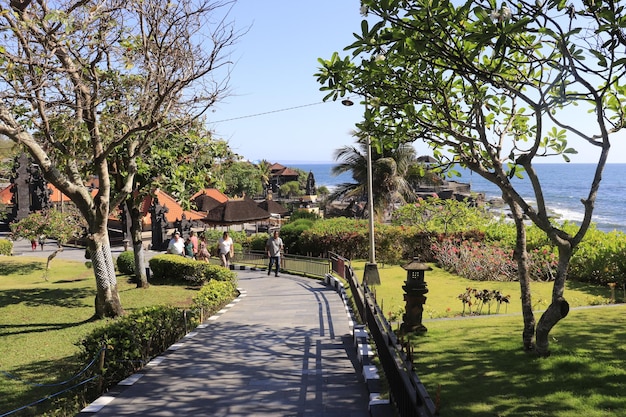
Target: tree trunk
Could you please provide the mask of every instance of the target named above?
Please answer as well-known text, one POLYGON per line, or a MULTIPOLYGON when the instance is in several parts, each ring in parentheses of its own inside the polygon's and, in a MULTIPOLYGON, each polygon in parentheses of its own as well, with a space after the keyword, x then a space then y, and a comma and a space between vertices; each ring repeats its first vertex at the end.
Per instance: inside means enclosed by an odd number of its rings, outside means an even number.
POLYGON ((93 235, 93 239, 88 242, 88 248, 94 270, 97 288, 95 303, 95 316, 100 319, 108 317, 113 318, 124 314, 117 287, 117 281, 108 235, 105 234, 101 235, 93 235))
POLYGON ((149 284, 147 279, 145 258, 142 234, 141 213, 135 201, 131 198, 126 200, 126 206, 131 220, 130 231, 135 262, 135 280, 138 288, 148 288, 149 284))
POLYGON ((528 269, 528 258, 527 249, 526 230, 522 213, 519 205, 512 202, 511 209, 516 227, 516 247, 514 253, 514 258, 517 262, 519 283, 520 283, 522 309, 524 326, 522 335, 523 341, 523 347, 525 351, 534 351, 535 319, 532 308, 530 284, 530 275, 528 269))
POLYGON ((538 323, 536 331, 536 352, 539 356, 546 357, 550 355, 549 348, 549 334, 551 330, 559 321, 567 316, 569 312, 569 305, 563 296, 567 275, 567 271, 571 257, 572 250, 568 243, 558 245, 559 259, 556 278, 554 283, 551 304, 543 314, 538 323))

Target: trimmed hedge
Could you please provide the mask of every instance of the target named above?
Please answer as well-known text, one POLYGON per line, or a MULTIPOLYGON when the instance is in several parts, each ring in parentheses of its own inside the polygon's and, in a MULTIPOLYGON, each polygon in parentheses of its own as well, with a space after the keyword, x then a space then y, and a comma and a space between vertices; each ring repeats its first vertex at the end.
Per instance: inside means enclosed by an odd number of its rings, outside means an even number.
POLYGON ((130 275, 135 275, 135 266, 134 251, 125 251, 120 253, 116 260, 116 265, 119 272, 123 274, 130 275))
POLYGON ((12 254, 13 247, 13 243, 11 240, 7 239, 0 239, 0 255, 2 255, 11 256, 12 254))
POLYGON ((149 260, 149 264, 152 274, 151 283, 186 284, 201 285, 212 280, 223 281, 235 281, 236 275, 234 272, 220 266, 183 257, 179 255, 164 254, 158 255, 149 260))
MULTIPOLYGON (((187 329, 196 327, 199 321, 192 315, 186 318, 191 321, 185 324, 186 316, 180 309, 168 306, 155 306, 141 309, 129 315, 121 317, 92 332, 77 344, 82 348, 80 353, 83 363, 89 363, 96 358, 96 364, 104 348, 104 365, 99 384, 101 391, 97 392, 87 393, 88 400, 95 398, 110 387, 132 374, 143 368, 148 361, 160 354, 185 335, 187 329)), ((92 376, 99 373, 98 369, 92 367, 89 372, 92 376)))
POLYGON ((237 296, 238 293, 235 279, 231 280, 223 280, 225 281, 212 280, 203 286, 193 298, 192 308, 197 312, 202 311, 202 317, 205 317, 218 311, 228 302, 237 296))

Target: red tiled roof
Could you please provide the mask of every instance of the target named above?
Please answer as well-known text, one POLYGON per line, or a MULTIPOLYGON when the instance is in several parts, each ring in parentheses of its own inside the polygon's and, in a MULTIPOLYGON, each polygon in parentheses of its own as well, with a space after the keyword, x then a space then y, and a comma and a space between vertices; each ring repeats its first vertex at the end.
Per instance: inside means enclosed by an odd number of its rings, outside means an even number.
POLYGON ((198 197, 202 195, 205 195, 212 198, 220 203, 222 203, 226 201, 228 201, 228 197, 224 194, 218 190, 213 188, 209 188, 198 191, 189 199, 192 201, 198 197))
MULTIPOLYGON (((48 182, 48 188, 50 191, 50 199, 52 203, 67 203, 71 201, 68 196, 65 195, 52 184, 48 182)), ((13 194, 11 191, 12 184, 5 188, 0 191, 0 203, 6 204, 10 204, 13 194)), ((97 188, 92 191, 92 196, 97 193, 97 188)))
POLYGON ((12 193, 10 190, 12 184, 11 184, 4 188, 5 189, 0 190, 0 203, 3 204, 7 205, 11 203, 12 193))
POLYGON ((166 220, 173 223, 177 220, 181 220, 184 213, 187 220, 199 220, 204 218, 204 214, 193 210, 184 210, 174 198, 161 190, 157 189, 154 193, 154 197, 150 196, 145 197, 142 203, 141 210, 143 217, 143 221, 144 225, 151 225, 151 217, 150 208, 153 202, 153 198, 157 198, 160 205, 169 208, 165 216, 166 220))

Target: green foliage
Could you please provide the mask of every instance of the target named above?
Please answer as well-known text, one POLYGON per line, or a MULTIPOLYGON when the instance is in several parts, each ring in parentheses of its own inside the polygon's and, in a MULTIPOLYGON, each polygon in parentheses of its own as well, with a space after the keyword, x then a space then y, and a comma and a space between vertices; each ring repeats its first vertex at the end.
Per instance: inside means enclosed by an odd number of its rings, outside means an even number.
MULTIPOLYGON (((118 382, 141 369, 153 358, 160 354, 186 334, 189 327, 194 327, 198 324, 197 319, 192 316, 185 316, 180 309, 174 307, 160 306, 154 306, 141 309, 129 315, 119 318, 92 332, 79 343, 83 363, 88 363, 95 358, 97 364, 99 356, 104 353, 104 364, 101 377, 103 392, 118 382), (186 322, 191 317, 191 322, 186 322)), ((102 392, 95 392, 91 396, 97 396, 102 392)), ((91 374, 99 371, 90 369, 91 374)))
POLYGON ((233 196, 250 196, 252 197, 261 194, 263 186, 257 167, 248 162, 235 162, 223 174, 226 187, 224 191, 227 194, 233 196))
POLYGON ((149 264, 153 274, 151 282, 155 283, 188 284, 201 285, 212 280, 223 281, 234 281, 236 276, 234 272, 220 266, 198 261, 178 255, 165 254, 155 256, 149 260, 149 264))
POLYGON ((369 231, 367 221, 351 219, 341 217, 315 222, 310 229, 302 231, 300 239, 302 240, 302 248, 304 248, 314 256, 326 253, 330 251, 340 254, 348 259, 367 258, 368 248, 368 239, 369 231))
POLYGON ((135 275, 135 266, 134 251, 122 251, 116 260, 116 265, 119 272, 123 274, 130 275, 135 275))
POLYGON ((249 237, 248 242, 248 246, 250 251, 265 251, 266 244, 269 237, 267 233, 258 233, 249 237))
POLYGON ((61 212, 54 209, 32 213, 21 220, 10 225, 13 238, 16 239, 21 238, 29 240, 36 239, 42 235, 48 238, 56 239, 60 246, 64 244, 73 238, 79 237, 84 229, 83 222, 76 212, 61 212))
POLYGON ((437 233, 454 233, 472 228, 474 230, 485 230, 493 221, 493 215, 470 205, 467 201, 458 201, 454 199, 448 199, 430 198, 428 199, 421 199, 413 204, 406 204, 395 210, 392 216, 392 224, 408 226, 414 226, 423 231, 427 231, 437 233))
POLYGON ((569 273, 572 278, 584 282, 588 282, 601 285, 605 285, 612 282, 616 282, 622 285, 626 284, 626 233, 615 231, 608 233, 604 233, 595 229, 591 229, 586 235, 580 244, 572 257, 570 264, 569 273))
POLYGON ((0 239, 0 255, 3 255, 8 256, 12 255, 13 246, 13 242, 11 240, 7 239, 0 239))
POLYGON ((300 210, 296 210, 291 214, 290 219, 290 223, 300 219, 305 219, 313 221, 319 220, 321 218, 320 217, 317 213, 304 209, 300 210))
POLYGON ((280 235, 283 240, 287 253, 300 254, 306 254, 309 248, 305 243, 305 241, 300 239, 301 234, 305 231, 311 229, 315 223, 315 220, 310 219, 306 216, 296 220, 292 220, 281 228, 280 235))
POLYGON ((280 186, 279 192, 281 196, 288 198, 292 198, 298 196, 304 195, 304 191, 301 187, 300 183, 297 181, 290 181, 280 186))
POLYGON ((205 317, 218 311, 228 302, 230 302, 238 293, 235 279, 229 279, 227 280, 211 280, 203 286, 193 298, 192 308, 197 311, 201 310, 203 312, 202 316, 205 317))

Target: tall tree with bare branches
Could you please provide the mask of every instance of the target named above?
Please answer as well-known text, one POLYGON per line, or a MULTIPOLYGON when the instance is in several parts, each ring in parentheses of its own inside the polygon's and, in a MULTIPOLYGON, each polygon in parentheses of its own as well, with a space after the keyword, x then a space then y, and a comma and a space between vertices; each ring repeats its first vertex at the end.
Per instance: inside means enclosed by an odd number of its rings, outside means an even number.
POLYGON ((131 0, 100 0, 90 1, 58 0, 0 0, 0 99, 0 133, 23 146, 39 165, 46 179, 69 197, 86 219, 88 226, 88 250, 92 258, 97 286, 95 313, 96 317, 114 317, 124 313, 119 297, 107 229, 110 207, 118 205, 133 188, 137 158, 149 148, 151 142, 168 131, 179 130, 202 114, 227 92, 228 70, 228 50, 239 37, 232 24, 225 20, 231 1, 209 0, 170 2, 131 0), (112 202, 109 158, 114 153, 127 155, 123 184, 112 202), (98 189, 92 192, 87 185, 90 178, 98 178, 98 189))

